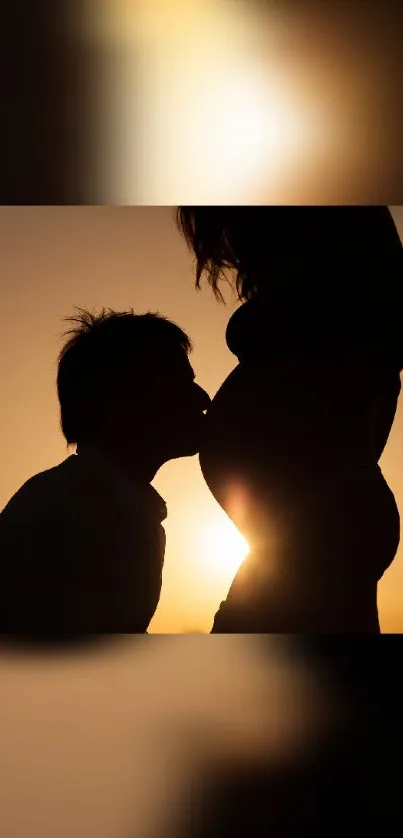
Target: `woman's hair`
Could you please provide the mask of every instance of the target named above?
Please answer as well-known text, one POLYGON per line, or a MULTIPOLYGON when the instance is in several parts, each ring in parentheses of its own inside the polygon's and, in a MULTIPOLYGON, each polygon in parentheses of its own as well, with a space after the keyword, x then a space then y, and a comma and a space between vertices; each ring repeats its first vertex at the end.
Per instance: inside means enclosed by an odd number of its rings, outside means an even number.
POLYGON ((243 297, 246 291, 247 279, 243 274, 236 238, 236 222, 240 215, 239 208, 209 207, 179 207, 177 211, 177 224, 188 245, 195 255, 196 263, 196 287, 200 288, 201 278, 205 273, 217 299, 223 300, 219 285, 220 280, 225 279, 227 270, 236 270, 236 286, 239 297, 243 297))
POLYGON ((356 275, 357 271, 369 274, 391 267, 402 271, 402 246, 391 215, 387 207, 367 206, 257 206, 253 207, 178 207, 176 223, 196 259, 196 288, 200 287, 201 280, 204 274, 216 297, 221 300, 220 281, 229 279, 228 272, 232 273, 238 298, 243 301, 250 299, 262 287, 283 280, 288 276, 302 279, 303 275, 319 277, 356 275))
POLYGON ((90 431, 94 423, 100 401, 113 397, 112 392, 121 391, 128 385, 135 390, 155 373, 155 362, 168 351, 180 349, 188 354, 192 347, 190 339, 180 327, 161 315, 155 313, 135 314, 133 310, 120 312, 105 308, 97 315, 83 309, 77 309, 77 315, 66 319, 74 325, 65 334, 68 339, 60 352, 58 361, 57 388, 61 414, 61 429, 69 445, 76 443, 84 432, 90 431))

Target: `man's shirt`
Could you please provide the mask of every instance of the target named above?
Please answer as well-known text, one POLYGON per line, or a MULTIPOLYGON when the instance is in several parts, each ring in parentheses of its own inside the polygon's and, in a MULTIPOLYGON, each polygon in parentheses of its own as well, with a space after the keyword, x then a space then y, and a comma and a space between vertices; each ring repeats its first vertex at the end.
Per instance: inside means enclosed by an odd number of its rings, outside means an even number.
POLYGON ((92 451, 69 457, 57 466, 32 477, 16 492, 0 515, 0 631, 21 634, 67 634, 125 632, 145 632, 155 612, 160 596, 165 548, 165 532, 161 522, 167 517, 165 502, 150 485, 137 486, 101 453, 92 451))

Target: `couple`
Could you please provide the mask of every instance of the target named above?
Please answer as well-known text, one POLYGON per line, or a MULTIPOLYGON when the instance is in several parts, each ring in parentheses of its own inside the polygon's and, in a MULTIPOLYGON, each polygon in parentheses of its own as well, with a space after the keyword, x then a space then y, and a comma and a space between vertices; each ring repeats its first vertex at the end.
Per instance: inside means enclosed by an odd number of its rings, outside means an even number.
POLYGON ((180 207, 177 222, 195 256, 197 286, 204 274, 219 299, 221 282, 231 270, 241 305, 229 321, 226 342, 239 361, 212 401, 195 382, 189 359, 190 341, 180 328, 157 315, 105 312, 98 317, 83 313, 59 360, 58 383, 62 428, 68 443, 77 443, 77 452, 60 465, 29 480, 10 501, 0 517, 1 630, 18 634, 77 634, 146 631, 159 601, 165 542, 165 504, 149 484, 162 464, 172 458, 200 453, 201 470, 211 491, 252 547, 215 616, 213 632, 341 633, 379 633, 376 586, 395 556, 399 541, 399 513, 378 464, 394 419, 403 365, 402 308, 402 247, 390 213, 386 207, 180 207))

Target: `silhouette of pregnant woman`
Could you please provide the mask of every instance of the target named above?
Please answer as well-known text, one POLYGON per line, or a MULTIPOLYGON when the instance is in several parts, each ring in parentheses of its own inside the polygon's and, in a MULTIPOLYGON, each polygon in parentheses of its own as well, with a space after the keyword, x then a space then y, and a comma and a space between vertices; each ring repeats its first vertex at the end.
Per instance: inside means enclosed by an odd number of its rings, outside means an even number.
POLYGON ((400 372, 403 367, 403 338, 401 328, 403 309, 403 250, 391 215, 386 207, 181 207, 178 211, 178 225, 196 256, 198 286, 204 273, 218 298, 220 282, 227 271, 232 271, 241 305, 227 324, 227 345, 240 361, 216 394, 208 413, 206 438, 200 453, 201 470, 213 495, 248 540, 251 551, 234 578, 228 594, 215 617, 213 632, 346 633, 378 633, 377 584, 395 556, 399 541, 399 515, 393 495, 385 481, 378 464, 393 422, 400 390, 400 372))

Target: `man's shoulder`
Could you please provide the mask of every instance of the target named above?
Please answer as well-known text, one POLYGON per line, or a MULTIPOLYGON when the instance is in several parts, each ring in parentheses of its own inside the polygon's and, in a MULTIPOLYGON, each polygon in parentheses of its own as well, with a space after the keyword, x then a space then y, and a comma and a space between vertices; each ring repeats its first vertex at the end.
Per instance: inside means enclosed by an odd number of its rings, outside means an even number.
POLYGON ((27 525, 35 521, 37 525, 44 519, 58 521, 60 525, 74 522, 74 527, 97 528, 102 521, 104 532, 107 526, 139 526, 148 528, 150 521, 160 523, 167 516, 166 507, 163 500, 152 486, 141 489, 115 477, 107 468, 101 468, 99 464, 76 455, 72 455, 57 465, 36 474, 28 479, 10 499, 0 514, 0 519, 3 526, 7 523, 13 526, 27 525))
POLYGON ((27 479, 9 500, 1 512, 1 516, 3 519, 7 517, 16 509, 20 511, 24 509, 31 510, 42 506, 45 500, 47 506, 54 503, 57 499, 64 485, 71 480, 72 472, 70 457, 57 465, 36 474, 27 479))
POLYGON ((37 537, 47 542, 58 542, 58 549, 62 550, 61 535, 66 549, 72 538, 83 536, 87 533, 95 536, 101 524, 105 538, 111 530, 111 523, 114 519, 113 502, 103 486, 99 486, 95 476, 81 465, 77 456, 73 455, 57 465, 36 474, 29 478, 10 499, 0 514, 0 531, 2 543, 15 542, 26 543, 30 538, 34 543, 37 537))

